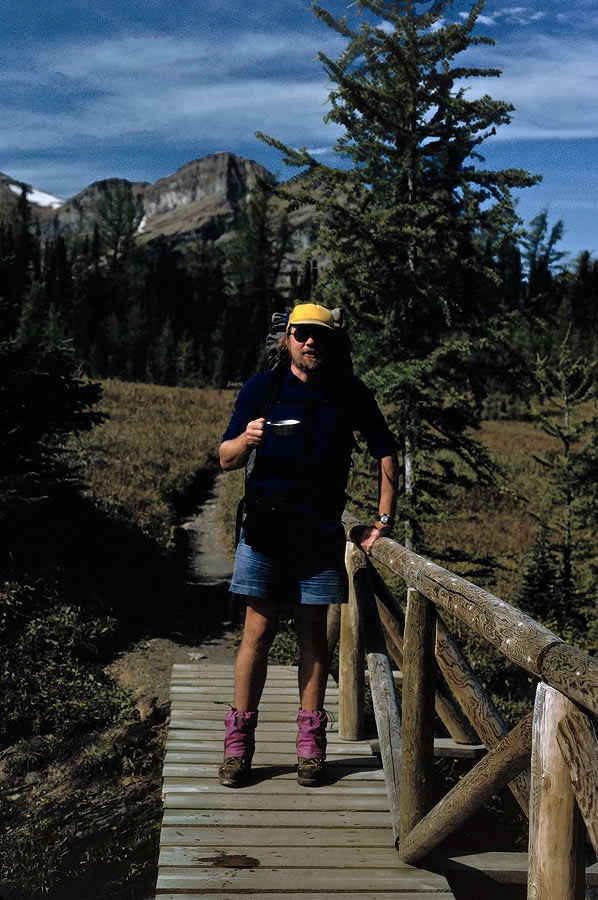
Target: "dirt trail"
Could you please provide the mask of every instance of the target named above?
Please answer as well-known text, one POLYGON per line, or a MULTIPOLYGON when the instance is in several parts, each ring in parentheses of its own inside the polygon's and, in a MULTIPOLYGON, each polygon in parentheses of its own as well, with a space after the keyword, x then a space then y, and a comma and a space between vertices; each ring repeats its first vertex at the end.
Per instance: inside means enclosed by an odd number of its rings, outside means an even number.
POLYGON ((218 505, 221 497, 224 474, 219 474, 215 480, 214 487, 202 504, 192 513, 182 519, 180 527, 186 534, 188 545, 188 556, 187 577, 190 583, 209 586, 221 586, 230 582, 233 560, 224 544, 218 529, 217 519, 218 505))
POLYGON ((113 675, 133 689, 142 715, 148 708, 168 702, 172 664, 176 662, 191 662, 206 659, 217 663, 234 662, 236 631, 231 621, 232 601, 228 588, 232 574, 233 558, 219 533, 217 514, 222 488, 222 475, 219 475, 204 501, 191 513, 183 518, 180 526, 185 536, 187 562, 185 576, 189 598, 186 602, 190 621, 202 619, 202 609, 211 618, 213 626, 208 637, 193 633, 193 625, 187 625, 181 632, 170 637, 156 637, 141 641, 120 657, 112 667, 113 675))

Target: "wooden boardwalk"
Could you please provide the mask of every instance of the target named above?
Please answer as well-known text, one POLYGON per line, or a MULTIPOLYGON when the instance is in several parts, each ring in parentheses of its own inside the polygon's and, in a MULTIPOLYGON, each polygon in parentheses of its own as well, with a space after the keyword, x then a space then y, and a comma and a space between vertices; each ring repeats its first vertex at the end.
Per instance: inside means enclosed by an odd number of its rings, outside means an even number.
MULTIPOLYGON (((220 787, 216 771, 222 759, 223 719, 233 692, 233 666, 202 662, 173 666, 171 690, 171 715, 164 768, 164 809, 156 900, 221 900, 295 897, 304 900, 323 900, 334 895, 357 900, 443 900, 522 900, 526 897, 527 861, 526 853, 470 853, 436 860, 434 871, 405 865, 395 850, 382 770, 369 742, 341 742, 336 724, 329 732, 328 753, 329 784, 316 789, 302 788, 296 782, 294 745, 298 704, 296 667, 271 666, 260 710, 254 780, 242 790, 220 787)), ((587 869, 586 900, 598 900, 598 864, 587 869)), ((338 689, 332 681, 327 692, 326 708, 338 720, 338 689)), ((452 755, 453 748, 439 744, 436 753, 452 755)))
MULTIPOLYGON (((380 900, 395 897, 404 900, 439 900, 454 897, 443 875, 402 864, 395 850, 382 770, 368 743, 341 742, 336 724, 328 733, 329 785, 314 789, 299 787, 295 777, 295 738, 298 703, 297 672, 293 667, 271 666, 261 706, 253 782, 241 790, 220 787, 216 772, 222 759, 223 718, 233 694, 233 667, 202 663, 174 666, 171 691, 172 706, 164 769, 164 811, 156 898, 160 900, 179 900, 244 897, 248 900, 266 895, 272 900, 291 896, 314 900, 336 895, 380 900)), ((338 690, 332 681, 327 694, 326 708, 338 719, 338 690)))

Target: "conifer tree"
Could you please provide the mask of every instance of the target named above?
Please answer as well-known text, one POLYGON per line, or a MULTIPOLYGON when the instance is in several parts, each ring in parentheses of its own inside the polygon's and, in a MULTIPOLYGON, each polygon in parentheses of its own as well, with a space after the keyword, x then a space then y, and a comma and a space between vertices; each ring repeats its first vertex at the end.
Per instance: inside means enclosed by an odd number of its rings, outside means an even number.
POLYGON ((554 548, 545 527, 541 527, 535 539, 521 585, 515 599, 515 605, 525 611, 534 618, 544 622, 550 622, 554 623, 561 605, 561 598, 559 580, 559 567, 555 557, 554 548))
POLYGON ((98 204, 99 234, 100 245, 107 256, 110 270, 114 271, 119 268, 131 253, 134 243, 135 236, 143 216, 143 211, 140 201, 134 197, 131 183, 123 182, 112 190, 108 191, 98 204))
POLYGON ((237 233, 228 250, 226 271, 229 299, 224 309, 220 325, 221 345, 216 374, 216 384, 225 385, 229 380, 244 381, 263 362, 264 338, 270 328, 272 312, 282 308, 283 303, 278 284, 282 263, 292 246, 292 231, 286 213, 282 213, 273 193, 273 182, 265 182, 255 188, 239 211, 236 225, 237 233))
POLYGON ((517 224, 511 189, 532 185, 536 179, 520 169, 486 170, 479 145, 510 119, 512 105, 485 95, 477 99, 467 97, 467 82, 478 77, 499 76, 498 70, 457 64, 455 58, 470 47, 494 42, 472 34, 485 2, 478 0, 462 20, 448 21, 454 3, 444 0, 430 4, 408 0, 355 0, 356 22, 334 17, 317 3, 312 6, 315 15, 346 40, 346 48, 337 60, 320 55, 331 82, 329 121, 343 128, 334 148, 339 157, 339 167, 324 166, 305 149, 294 151, 273 138, 261 136, 284 154, 285 163, 302 168, 298 198, 316 203, 320 215, 319 252, 327 261, 320 281, 322 297, 347 306, 359 366, 382 400, 391 404, 404 449, 406 541, 418 544, 417 524, 443 487, 445 469, 432 461, 449 452, 462 458, 468 468, 488 475, 492 467, 484 449, 465 434, 477 422, 483 388, 484 359, 492 344, 509 338, 502 330, 489 328, 499 282, 494 259, 483 252, 486 231, 493 231, 495 254, 517 224))
POLYGON ((536 373, 539 391, 545 405, 537 412, 537 421, 542 430, 554 440, 554 449, 542 455, 532 454, 545 472, 547 510, 541 524, 547 536, 547 546, 557 561, 555 590, 550 601, 540 596, 536 598, 536 604, 544 604, 544 616, 550 616, 562 628, 573 626, 581 633, 589 620, 596 619, 594 578, 598 564, 595 541, 597 518, 596 488, 598 432, 598 418, 595 411, 597 362, 574 356, 567 335, 552 358, 538 359, 536 373), (588 419, 586 411, 594 411, 588 419))

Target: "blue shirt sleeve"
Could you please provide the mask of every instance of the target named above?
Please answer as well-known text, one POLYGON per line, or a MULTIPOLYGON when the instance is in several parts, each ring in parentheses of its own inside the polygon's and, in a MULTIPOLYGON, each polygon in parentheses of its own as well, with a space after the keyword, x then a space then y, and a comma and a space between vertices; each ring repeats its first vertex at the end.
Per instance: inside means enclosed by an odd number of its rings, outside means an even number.
POLYGON ((243 386, 237 396, 230 421, 222 437, 223 442, 237 437, 244 432, 248 423, 264 414, 263 405, 263 400, 266 386, 272 374, 268 371, 258 373, 250 378, 243 386))

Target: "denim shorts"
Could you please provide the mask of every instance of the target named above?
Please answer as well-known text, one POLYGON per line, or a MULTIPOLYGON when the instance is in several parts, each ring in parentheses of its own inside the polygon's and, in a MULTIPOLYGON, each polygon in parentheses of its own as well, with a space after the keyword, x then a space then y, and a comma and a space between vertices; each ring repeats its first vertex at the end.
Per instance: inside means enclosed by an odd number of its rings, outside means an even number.
POLYGON ((342 533, 327 536, 319 542, 316 548, 308 554, 294 551, 271 555, 258 552, 247 544, 242 533, 236 551, 234 568, 230 591, 236 594, 265 600, 277 606, 293 605, 299 603, 309 605, 327 605, 347 602, 348 580, 344 561, 345 539, 342 533))

